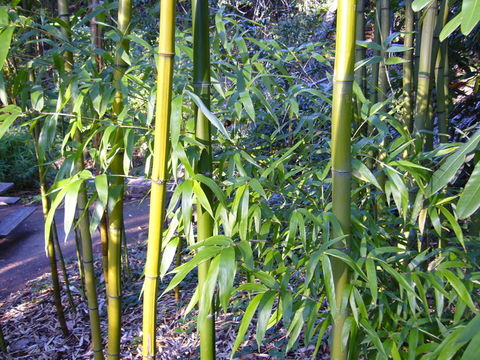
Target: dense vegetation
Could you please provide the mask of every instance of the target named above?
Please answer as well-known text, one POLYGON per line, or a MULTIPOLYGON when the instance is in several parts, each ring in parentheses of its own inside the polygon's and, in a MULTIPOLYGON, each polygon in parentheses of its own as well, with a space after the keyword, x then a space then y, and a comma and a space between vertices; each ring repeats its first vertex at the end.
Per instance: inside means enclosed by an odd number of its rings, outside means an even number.
POLYGON ((201 360, 215 359, 215 313, 232 309, 243 314, 231 349, 234 356, 252 325, 259 348, 270 331, 288 329, 282 355, 295 351, 299 343, 313 344, 311 358, 316 358, 326 337, 334 359, 386 358, 401 359, 475 359, 479 345, 479 276, 480 138, 477 100, 480 81, 479 1, 415 0, 406 2, 343 0, 329 4, 312 1, 192 1, 117 1, 58 1, 58 8, 27 0, 0 7, 0 99, 3 104, 0 116, 0 173, 7 179, 22 173, 18 158, 35 159, 44 212, 46 248, 50 258, 57 313, 64 335, 68 335, 56 266, 54 212, 63 203, 65 207, 64 227, 67 234, 77 227, 81 243, 79 255, 89 308, 94 359, 121 359, 122 251, 126 250, 123 219, 124 178, 143 175, 152 182, 148 250, 143 280, 143 355, 146 360, 156 356, 155 324, 159 279, 169 283, 162 289, 179 293, 185 276, 198 269, 198 285, 184 312, 197 308, 201 360), (105 288, 95 279, 91 237, 98 229, 102 235, 105 287, 108 298, 108 334, 101 334, 96 294, 105 288), (6 151, 28 135, 34 143, 33 152, 23 145, 18 153, 6 151), (174 185, 171 196, 165 196, 168 185, 174 185))

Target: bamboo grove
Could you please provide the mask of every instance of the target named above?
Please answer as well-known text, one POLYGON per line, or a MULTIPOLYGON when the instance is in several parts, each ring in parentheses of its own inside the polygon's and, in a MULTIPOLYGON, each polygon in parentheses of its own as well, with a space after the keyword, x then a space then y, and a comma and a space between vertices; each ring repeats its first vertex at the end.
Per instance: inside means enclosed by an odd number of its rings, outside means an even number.
MULTIPOLYGON (((199 346, 193 358, 208 360, 222 358, 216 331, 222 331, 219 320, 235 314, 235 338, 226 350, 233 359, 256 352, 268 353, 281 333, 280 350, 271 358, 292 358, 303 346, 312 360, 329 351, 331 359, 475 359, 479 343, 478 247, 480 174, 478 117, 463 127, 457 108, 462 101, 477 97, 480 81, 478 58, 480 7, 478 1, 418 0, 392 1, 338 0, 330 10, 319 0, 317 10, 308 10, 311 3, 271 2, 270 14, 253 5, 240 16, 243 7, 230 1, 94 1, 59 0, 54 8, 22 0, 0 7, 0 102, 0 140, 16 128, 26 129, 33 142, 45 224, 45 249, 51 265, 52 299, 63 336, 69 337, 68 319, 78 302, 87 302, 91 342, 86 358, 125 359, 124 316, 130 312, 142 312, 142 324, 135 324, 139 359, 164 358, 158 327, 163 302, 174 296, 184 318, 195 317, 199 346), (133 273, 129 265, 128 226, 124 208, 129 181, 141 174, 150 182, 148 235, 141 273, 133 273), (60 242, 75 241, 82 293, 73 297, 60 242), (336 12, 335 27, 320 38, 304 35, 332 11, 336 12), (289 3, 289 11, 299 11, 309 26, 289 26, 275 9, 289 3), (64 206, 63 233, 56 230, 55 215, 64 206), (92 249, 98 231, 101 245, 99 255, 92 249), (134 287, 137 302, 124 295, 134 287), (62 293, 67 294, 68 304, 62 302, 62 293)), ((0 328, 0 351, 9 352, 8 334, 0 328)))

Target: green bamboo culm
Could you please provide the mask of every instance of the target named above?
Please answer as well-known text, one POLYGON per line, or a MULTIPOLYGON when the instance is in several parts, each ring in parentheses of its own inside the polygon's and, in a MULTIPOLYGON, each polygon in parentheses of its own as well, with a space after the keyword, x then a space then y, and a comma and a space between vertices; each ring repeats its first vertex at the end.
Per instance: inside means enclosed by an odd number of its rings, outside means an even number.
POLYGON ((414 33, 413 35, 414 27, 414 13, 412 7, 412 0, 405 0, 405 29, 404 46, 410 50, 405 50, 404 56, 405 62, 403 65, 403 92, 404 102, 405 122, 405 126, 410 132, 413 126, 412 122, 413 118, 412 92, 413 86, 412 82, 413 80, 413 47, 414 33))
POLYGON ((53 230, 53 236, 54 244, 56 248, 56 252, 58 252, 58 258, 60 263, 61 269, 63 275, 67 297, 71 308, 75 311, 76 307, 74 303, 73 297, 70 290, 70 283, 64 257, 63 254, 58 237, 58 233, 56 227, 55 221, 53 221, 53 230))
MULTIPOLYGON (((387 68, 385 63, 386 55, 387 55, 384 51, 384 46, 382 45, 382 50, 380 54, 382 59, 379 65, 378 84, 378 102, 383 102, 387 98, 388 92, 388 83, 387 68)), ((381 45, 385 41, 388 36, 390 32, 390 0, 380 0, 380 19, 379 17, 380 25, 380 39, 381 45)), ((377 11, 378 14, 378 8, 377 11)))
POLYGON ((416 150, 420 151, 425 148, 425 136, 421 132, 426 129, 429 115, 429 104, 430 86, 432 53, 433 37, 435 29, 435 24, 437 13, 437 1, 433 0, 427 7, 423 22, 421 36, 421 44, 419 57, 415 112, 414 131, 417 137, 416 146, 416 150))
MULTIPOLYGON (((350 235, 351 230, 351 185, 352 179, 351 156, 352 89, 354 75, 355 43, 355 16, 356 0, 339 0, 337 11, 336 46, 336 53, 334 69, 334 81, 332 111, 332 161, 333 193, 332 198, 333 214, 340 223, 343 235, 350 235)), ((347 314, 346 309, 342 304, 343 295, 346 287, 349 282, 349 273, 346 264, 336 258, 331 258, 333 278, 335 289, 335 305, 332 304, 333 332, 331 347, 331 359, 336 360, 343 360, 347 358, 348 341, 345 339, 344 324, 347 314)), ((339 248, 349 249, 350 236, 348 236, 344 241, 338 244, 339 248)), ((342 235, 336 231, 331 235, 335 238, 342 235)))
MULTIPOLYGON (((356 40, 361 41, 365 40, 365 0, 357 0, 356 19, 356 40)), ((364 65, 355 71, 355 80, 362 91, 365 95, 366 88, 365 84, 366 74, 366 69, 364 65)), ((365 47, 357 45, 355 53, 355 61, 357 62, 365 58, 365 47)))
MULTIPOLYGON (((69 336, 69 331, 66 323, 64 311, 61 299, 60 286, 59 282, 56 255, 53 237, 53 231, 50 231, 50 235, 45 241, 46 252, 49 259, 53 289, 54 302, 60 327, 65 336, 69 336)), ((33 129, 33 137, 34 147, 38 165, 39 181, 43 215, 45 220, 50 210, 50 201, 48 194, 46 179, 45 157, 39 146, 40 127, 38 123, 33 129)))
MULTIPOLYGON (((436 79, 436 93, 437 105, 436 112, 439 124, 440 142, 445 143, 449 142, 448 123, 448 81, 448 39, 445 39, 440 45, 439 51, 436 60, 436 69, 435 73, 436 79)), ((448 1, 444 0, 442 2, 439 16, 441 21, 441 29, 447 23, 449 10, 448 1)))
MULTIPOLYGON (((209 27, 209 8, 208 0, 194 0, 192 4, 193 8, 192 14, 193 18, 193 82, 195 94, 199 96, 207 107, 210 107, 210 50, 209 27)), ((200 336, 200 356, 201 360, 213 360, 216 358, 215 343, 215 324, 214 307, 210 304, 205 304, 200 296, 199 309, 199 313, 210 314, 203 319, 198 318, 197 325, 200 336), (204 310, 210 308, 210 313, 204 310)), ((198 164, 198 172, 208 177, 212 177, 212 161, 210 124, 206 116, 195 106, 196 126, 196 139, 204 145, 198 164)), ((197 204, 197 242, 202 242, 213 235, 213 220, 209 213, 199 204, 197 204)), ((202 289, 206 281, 209 265, 209 261, 201 263, 198 267, 198 283, 199 289, 202 289)), ((212 204, 212 195, 208 188, 203 187, 204 190, 210 203, 212 204)))
POLYGON ((174 43, 175 33, 175 0, 162 0, 160 11, 160 32, 158 52, 157 75, 156 110, 151 194, 149 222, 148 245, 145 272, 143 303, 143 359, 150 359, 155 358, 156 348, 155 336, 156 332, 156 317, 158 282, 161 254, 163 226, 165 219, 167 170, 169 146, 169 135, 172 93, 172 79, 175 47, 174 43))
MULTIPOLYGON (((88 204, 88 199, 85 185, 82 181, 78 191, 77 203, 78 225, 81 241, 81 259, 84 273, 85 287, 88 306, 93 351, 95 360, 104 360, 103 352, 98 305, 96 283, 93 260, 93 255, 92 240, 90 230, 90 224, 88 211, 86 211, 88 204)), ((67 26, 69 25, 68 0, 58 0, 58 6, 59 16, 67 26)), ((76 172, 79 173, 84 170, 84 156, 82 148, 77 149, 75 167, 76 172)), ((65 62, 64 71, 67 73, 73 70, 74 61, 73 55, 69 50, 64 53, 65 62)), ((79 144, 83 143, 81 129, 77 128, 74 135, 75 141, 79 144)), ((62 27, 62 31, 68 39, 70 36, 67 28, 62 27)))
MULTIPOLYGON (((120 358, 121 318, 121 249, 123 226, 123 204, 124 182, 123 177, 124 173, 123 164, 123 132, 121 127, 117 127, 112 146, 119 148, 111 162, 110 167, 111 173, 109 190, 112 195, 112 199, 109 203, 108 254, 107 258, 108 266, 107 272, 108 324, 108 359, 114 360, 120 358)), ((121 113, 124 106, 121 82, 128 65, 121 57, 129 52, 129 42, 127 38, 130 29, 131 17, 131 0, 120 0, 118 10, 118 29, 122 36, 116 50, 115 65, 113 77, 115 91, 112 109, 113 120, 115 121, 121 113)))
MULTIPOLYGON (((369 97, 372 104, 377 103, 378 99, 378 90, 379 68, 379 63, 375 61, 372 65, 370 85, 370 95, 369 97)), ((374 41, 380 45, 381 45, 380 34, 379 21, 378 12, 375 13, 374 28, 374 41)), ((380 0, 376 0, 375 4, 375 8, 378 9, 380 8, 380 0)), ((380 56, 380 52, 378 50, 374 50, 374 56, 380 56)), ((372 124, 369 123, 369 133, 374 129, 372 124)))

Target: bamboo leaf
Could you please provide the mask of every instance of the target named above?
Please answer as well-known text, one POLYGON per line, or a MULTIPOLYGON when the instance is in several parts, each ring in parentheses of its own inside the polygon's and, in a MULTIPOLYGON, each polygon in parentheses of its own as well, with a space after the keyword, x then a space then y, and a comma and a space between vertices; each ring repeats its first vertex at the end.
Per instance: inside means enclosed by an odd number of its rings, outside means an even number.
MULTIPOLYGON (((79 190, 83 182, 82 180, 77 180, 67 186, 67 191, 65 195, 64 214, 64 235, 65 233, 64 241, 66 241, 71 229, 75 216, 77 206, 77 202, 79 190)), ((88 216, 88 214, 84 214, 83 216, 88 216)), ((80 217, 83 214, 79 214, 80 217)))
POLYGON ((200 110, 208 119, 215 128, 228 140, 232 142, 232 140, 229 134, 225 128, 222 122, 210 111, 199 97, 195 94, 185 89, 185 93, 190 96, 193 102, 197 105, 200 110))
POLYGON ((203 283, 203 286, 201 290, 199 311, 198 318, 199 323, 205 322, 207 317, 210 313, 212 308, 213 300, 214 293, 217 281, 219 270, 221 255, 216 255, 210 263, 208 268, 208 272, 206 278, 203 283))
POLYGON ((236 270, 235 251, 233 247, 228 247, 223 249, 220 255, 220 261, 218 281, 219 287, 219 297, 220 303, 224 310, 227 311, 231 293, 233 288, 236 270))
POLYGON ((214 216, 212 208, 208 199, 205 193, 200 185, 198 181, 193 181, 193 191, 195 195, 198 202, 201 206, 204 209, 209 213, 212 218, 214 218, 214 216))
POLYGON ((264 338, 267 327, 267 324, 271 314, 271 312, 276 295, 275 291, 267 291, 262 298, 259 304, 258 309, 257 323, 256 332, 256 341, 259 349, 264 338))
POLYGON ((440 271, 441 273, 448 281, 452 286, 460 298, 465 304, 471 308, 473 312, 478 312, 467 289, 461 280, 454 274, 449 270, 445 269, 440 271))
POLYGON ((462 12, 461 31, 465 36, 469 34, 480 21, 480 0, 463 0, 462 5, 461 14, 462 12))
POLYGON ((437 192, 444 186, 448 184, 463 164, 465 160, 466 155, 475 150, 480 142, 480 131, 477 131, 468 141, 460 146, 455 152, 450 155, 437 171, 434 172, 430 181, 430 182, 426 188, 428 195, 433 195, 437 192))
POLYGON ((447 23, 443 28, 440 33, 439 38, 442 43, 451 33, 452 33, 461 25, 463 18, 463 13, 461 12, 454 17, 454 18, 447 22, 447 23))
POLYGON ((165 274, 166 274, 172 263, 175 257, 180 239, 179 237, 174 237, 169 241, 163 249, 161 258, 160 269, 160 277, 163 278, 165 274))
POLYGON ((412 4, 412 7, 413 11, 417 12, 422 10, 423 9, 433 1, 431 0, 414 0, 412 4))
POLYGON ((456 208, 456 212, 459 219, 463 219, 467 218, 473 214, 480 206, 480 160, 476 165, 464 189, 461 194, 456 208))
POLYGON ((381 190, 383 190, 378 182, 376 178, 367 166, 357 159, 352 159, 352 172, 354 176, 361 180, 372 184, 376 187, 381 190))
POLYGON ((238 349, 240 345, 244 339, 247 329, 250 324, 254 314, 260 302, 264 295, 264 293, 255 296, 251 301, 247 307, 239 327, 237 335, 233 348, 232 347, 231 359, 233 359, 233 356, 238 349))
POLYGON ((463 233, 460 226, 454 216, 447 209, 442 206, 439 206, 439 208, 442 213, 448 221, 454 232, 458 240, 464 249, 466 252, 466 250, 463 237, 463 233))
POLYGON ((200 249, 197 254, 188 262, 183 264, 179 267, 174 270, 175 275, 167 287, 164 291, 161 296, 171 290, 179 284, 190 272, 192 270, 201 263, 208 260, 216 255, 223 250, 219 247, 212 246, 200 249))
POLYGON ((403 58, 394 56, 390 56, 392 57, 388 57, 385 61, 385 64, 388 65, 394 65, 404 63, 408 61, 403 58))

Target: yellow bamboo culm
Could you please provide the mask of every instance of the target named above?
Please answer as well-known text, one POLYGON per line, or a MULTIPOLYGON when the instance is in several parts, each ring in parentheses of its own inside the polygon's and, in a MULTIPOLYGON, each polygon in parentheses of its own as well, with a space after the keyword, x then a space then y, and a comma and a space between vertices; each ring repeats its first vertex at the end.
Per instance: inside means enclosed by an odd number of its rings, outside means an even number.
MULTIPOLYGON (((351 227, 351 179, 352 175, 351 160, 351 133, 352 109, 352 94, 354 75, 355 49, 355 42, 356 0, 339 0, 337 12, 336 51, 334 70, 334 81, 332 111, 332 141, 333 213, 341 226, 343 234, 350 235, 351 227)), ((345 339, 344 324, 346 317, 346 310, 342 304, 343 294, 349 281, 349 273, 346 264, 336 258, 331 258, 333 278, 335 287, 335 311, 332 311, 333 321, 333 328, 331 358, 335 360, 343 360, 347 358, 348 341, 345 339)), ((338 244, 339 250, 349 250, 350 236, 338 244)), ((333 238, 343 235, 334 231, 333 238)))
POLYGON ((165 218, 167 168, 168 161, 170 116, 171 112, 172 82, 174 55, 175 15, 175 0, 162 0, 160 14, 160 32, 157 71, 156 118, 155 117, 154 150, 149 222, 148 245, 145 272, 143 303, 143 359, 150 359, 155 358, 156 346, 155 337, 158 282, 161 255, 163 226, 165 218))

